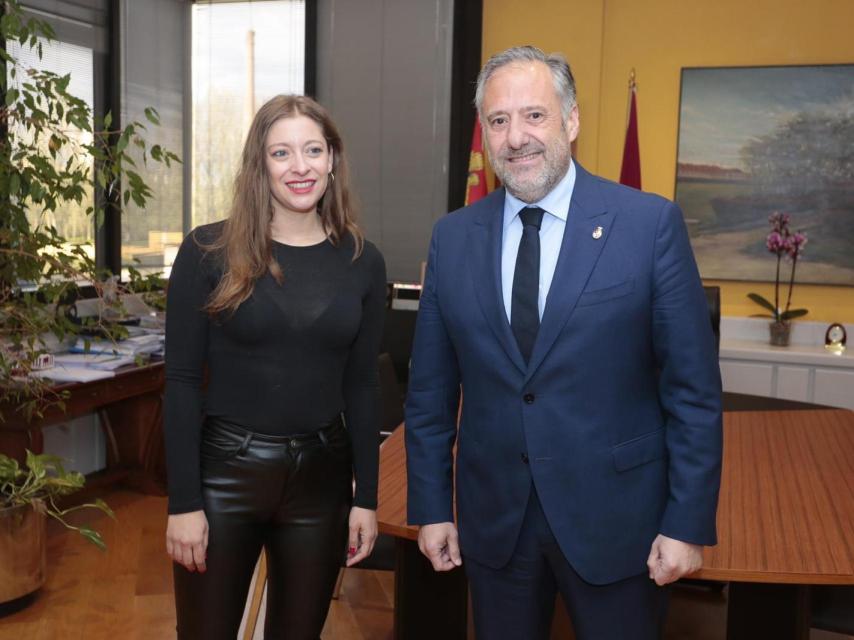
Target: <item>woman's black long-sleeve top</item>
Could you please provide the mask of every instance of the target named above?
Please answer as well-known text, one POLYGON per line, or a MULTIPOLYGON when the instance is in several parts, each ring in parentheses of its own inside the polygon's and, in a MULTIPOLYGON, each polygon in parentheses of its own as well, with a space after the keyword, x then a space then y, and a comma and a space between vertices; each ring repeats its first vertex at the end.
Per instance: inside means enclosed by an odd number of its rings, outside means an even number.
POLYGON ((282 435, 310 432, 329 423, 342 412, 352 440, 355 484, 354 506, 376 509, 379 427, 377 359, 384 318, 386 279, 384 259, 375 246, 366 241, 361 256, 353 261, 354 243, 349 235, 336 247, 328 240, 316 245, 300 247, 273 242, 273 253, 285 276, 280 286, 269 273, 257 280, 252 296, 233 313, 212 318, 203 309, 224 271, 218 252, 206 252, 198 243, 208 244, 221 232, 222 222, 196 228, 183 242, 171 271, 167 297, 166 354, 166 385, 164 412, 170 515, 204 509, 200 483, 200 438, 205 414, 259 433, 282 435), (202 387, 206 367, 208 374, 207 388, 202 387))

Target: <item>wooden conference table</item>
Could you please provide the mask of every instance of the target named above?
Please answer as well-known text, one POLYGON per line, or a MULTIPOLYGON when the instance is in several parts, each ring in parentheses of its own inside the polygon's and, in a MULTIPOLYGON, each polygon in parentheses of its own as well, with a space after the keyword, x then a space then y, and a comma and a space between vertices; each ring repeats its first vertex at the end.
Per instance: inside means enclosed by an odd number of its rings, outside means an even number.
MULTIPOLYGON (((718 513, 719 545, 705 550, 704 567, 692 577, 729 583, 727 637, 733 640, 764 637, 786 640, 809 638, 809 585, 854 585, 854 412, 789 402, 732 395, 725 399, 723 475, 718 513)), ((395 637, 410 640, 421 638, 466 638, 467 591, 463 569, 436 575, 416 548, 417 529, 406 525, 406 483, 404 427, 400 427, 385 442, 381 450, 378 515, 380 532, 396 536, 395 637)))

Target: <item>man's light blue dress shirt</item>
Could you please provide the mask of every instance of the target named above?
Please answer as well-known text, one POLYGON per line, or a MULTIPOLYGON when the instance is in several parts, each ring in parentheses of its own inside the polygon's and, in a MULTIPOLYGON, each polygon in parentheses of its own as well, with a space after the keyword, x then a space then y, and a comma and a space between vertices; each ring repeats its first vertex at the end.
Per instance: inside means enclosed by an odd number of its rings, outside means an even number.
POLYGON ((538 206, 546 212, 539 232, 541 249, 540 260, 538 306, 540 319, 542 318, 555 270, 561 247, 576 177, 575 163, 571 161, 566 174, 556 186, 540 201, 528 205, 506 191, 503 214, 502 258, 502 288, 504 305, 508 321, 510 323, 513 280, 517 255, 524 227, 518 213, 527 206, 538 206))

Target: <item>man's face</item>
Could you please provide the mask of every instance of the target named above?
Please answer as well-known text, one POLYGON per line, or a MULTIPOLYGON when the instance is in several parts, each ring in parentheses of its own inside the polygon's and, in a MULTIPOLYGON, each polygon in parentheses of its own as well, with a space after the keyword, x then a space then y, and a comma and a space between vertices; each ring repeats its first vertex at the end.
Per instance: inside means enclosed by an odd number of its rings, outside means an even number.
POLYGON ((578 135, 579 123, 577 106, 573 108, 566 121, 562 117, 559 98, 555 90, 551 72, 545 64, 540 62, 510 63, 498 69, 486 83, 482 107, 485 135, 490 161, 496 174, 510 193, 524 202, 532 203, 541 199, 565 176, 570 160, 570 144, 578 135))

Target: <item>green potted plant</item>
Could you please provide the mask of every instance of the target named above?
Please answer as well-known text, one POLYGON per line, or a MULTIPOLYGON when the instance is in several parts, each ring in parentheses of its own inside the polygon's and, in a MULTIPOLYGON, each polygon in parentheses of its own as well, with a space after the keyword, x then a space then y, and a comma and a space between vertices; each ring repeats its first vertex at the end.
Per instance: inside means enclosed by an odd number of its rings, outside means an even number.
POLYGON ((61 458, 45 454, 37 455, 28 451, 26 465, 22 466, 15 460, 0 453, 0 603, 16 599, 35 591, 43 584, 45 577, 46 553, 45 534, 47 517, 52 517, 69 529, 75 531, 103 550, 106 546, 99 533, 90 527, 73 525, 66 520, 67 514, 80 509, 97 509, 111 517, 115 516, 105 502, 99 499, 92 502, 66 508, 59 507, 57 500, 82 488, 85 482, 84 476, 78 472, 65 470, 61 458))
MULTIPOLYGON (((72 339, 84 329, 96 329, 116 340, 126 333, 122 325, 106 323, 104 314, 79 322, 67 311, 79 296, 80 286, 91 287, 101 299, 99 307, 121 313, 121 295, 102 296, 106 288, 115 293, 113 275, 97 268, 91 248, 71 241, 58 232, 56 222, 73 211, 86 214, 93 225, 100 225, 111 211, 120 211, 131 201, 142 208, 153 194, 140 173, 140 167, 151 162, 169 164, 180 161, 175 154, 146 140, 147 126, 160 124, 156 110, 145 109, 146 123, 134 121, 118 128, 109 113, 97 119, 88 105, 69 91, 70 77, 26 66, 12 52, 29 48, 41 59, 43 49, 56 38, 50 24, 22 11, 18 0, 0 0, 0 199, 0 429, 6 413, 18 412, 27 420, 40 417, 50 405, 63 405, 64 394, 56 392, 51 382, 28 374, 52 344, 72 339)), ((45 517, 53 517, 103 549, 101 537, 91 528, 73 526, 64 518, 72 509, 61 509, 56 499, 84 486, 82 474, 65 470, 59 458, 27 452, 26 465, 0 454, 0 602, 28 593, 39 586, 45 577, 45 517)), ((153 279, 135 273, 133 287, 156 300, 156 292, 149 291, 153 279)), ((113 515, 105 503, 99 500, 77 508, 94 508, 113 515)))
MULTIPOLYGON (((0 108, 0 194, 0 405, 20 411, 27 419, 41 415, 49 404, 62 404, 63 396, 55 394, 49 381, 27 375, 37 358, 49 350, 49 343, 68 340, 83 329, 96 329, 113 339, 124 337, 123 326, 105 323, 99 315, 81 324, 64 312, 77 297, 81 283, 96 290, 103 305, 116 307, 120 316, 121 296, 103 297, 103 290, 111 275, 97 268, 90 248, 69 241, 57 231, 55 221, 72 210, 83 210, 99 226, 111 210, 120 210, 131 201, 142 208, 153 194, 138 168, 153 161, 169 166, 179 158, 159 145, 146 142, 147 126, 159 124, 159 114, 152 108, 145 109, 146 123, 133 121, 120 128, 113 127, 111 114, 96 119, 87 103, 69 92, 70 76, 26 67, 4 47, 0 48, 5 70, 0 76, 3 99, 0 108)), ((4 43, 15 42, 38 53, 55 38, 50 24, 24 13, 17 0, 0 2, 0 37, 4 43)), ((137 276, 136 285, 146 280, 137 276)))
POLYGON ((776 270, 773 303, 758 293, 749 293, 747 297, 771 313, 769 314, 756 314, 760 317, 768 317, 772 319, 769 327, 771 344, 775 346, 788 346, 790 338, 791 320, 806 315, 809 311, 804 308, 791 309, 791 303, 797 263, 807 241, 807 235, 801 231, 795 232, 790 231, 790 216, 784 213, 774 212, 768 217, 772 230, 766 238, 766 246, 769 252, 776 255, 776 270), (788 291, 784 308, 780 308, 780 289, 781 267, 784 260, 791 261, 788 291))

